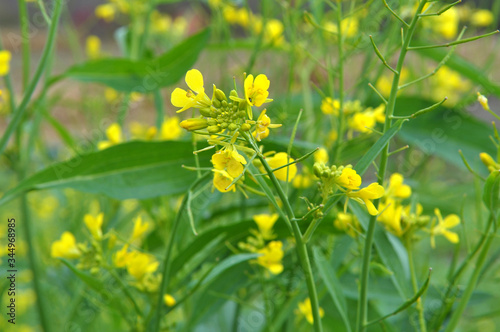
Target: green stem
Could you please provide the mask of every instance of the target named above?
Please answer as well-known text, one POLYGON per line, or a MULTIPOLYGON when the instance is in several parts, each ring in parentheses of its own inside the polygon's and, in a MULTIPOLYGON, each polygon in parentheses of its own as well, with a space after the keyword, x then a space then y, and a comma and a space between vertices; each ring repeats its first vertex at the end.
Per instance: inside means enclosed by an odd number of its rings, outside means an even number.
MULTIPOLYGON (((407 246, 408 257, 410 272, 413 290, 416 294, 419 290, 417 281, 414 261, 413 254, 413 245, 410 234, 407 237, 407 243, 406 248, 407 246)), ((427 332, 423 306, 422 297, 420 297, 416 303, 416 307, 418 312, 420 328, 420 332, 427 332)))
POLYGON ((337 13, 338 45, 338 94, 339 104, 338 129, 338 136, 333 156, 333 162, 338 163, 340 158, 345 129, 344 104, 344 73, 343 44, 342 19, 342 6, 340 0, 337 4, 337 13))
MULTIPOLYGON (((171 262, 170 256, 171 256, 173 247, 177 234, 178 226, 180 225, 182 213, 186 207, 189 195, 186 194, 182 202, 178 212, 173 223, 172 228, 170 231, 170 234, 163 264, 163 269, 162 280, 158 295, 157 305, 148 329, 148 331, 152 331, 157 332, 160 330, 160 322, 161 314, 163 306, 163 295, 167 293, 169 280, 170 276, 171 262)), ((191 191, 201 183, 210 175, 213 173, 211 172, 207 172, 201 177, 196 180, 192 185, 189 191, 191 191)))
MULTIPOLYGON (((367 311, 368 307, 367 298, 369 270, 373 240, 375 228, 376 216, 371 215, 365 239, 365 245, 363 255, 362 267, 360 281, 360 292, 358 305, 357 324, 357 330, 361 332, 365 330, 365 325, 367 318, 367 311)), ((398 90, 400 75, 408 49, 409 44, 411 40, 419 19, 419 15, 428 0, 422 0, 419 5, 415 14, 405 35, 405 39, 400 53, 396 68, 396 73, 394 73, 391 90, 386 109, 386 117, 383 130, 384 134, 391 126, 396 102, 396 98, 398 90)), ((389 153, 389 141, 382 152, 378 176, 378 181, 382 186, 385 176, 389 153)), ((375 203, 377 207, 379 201, 378 199, 375 203)))
POLYGON ((29 21, 26 0, 19 0, 19 11, 21 27, 21 32, 22 54, 22 81, 23 91, 25 91, 28 85, 30 73, 30 54, 29 31, 29 21))
POLYGON ((60 17, 63 0, 55 0, 55 5, 52 23, 50 27, 48 38, 43 51, 41 59, 33 78, 26 90, 20 105, 15 111, 13 117, 0 141, 0 154, 3 153, 10 138, 16 129, 25 113, 28 104, 43 73, 50 54, 54 44, 57 31, 58 22, 60 17))
POLYGON ((258 147, 252 136, 244 134, 244 136, 253 148, 272 182, 283 204, 283 207, 291 224, 294 237, 296 242, 296 246, 299 259, 303 268, 311 304, 314 321, 314 330, 317 332, 322 332, 321 318, 319 312, 319 301, 316 289, 313 275, 310 261, 306 245, 302 238, 302 234, 287 196, 286 196, 284 191, 274 174, 272 169, 258 147))

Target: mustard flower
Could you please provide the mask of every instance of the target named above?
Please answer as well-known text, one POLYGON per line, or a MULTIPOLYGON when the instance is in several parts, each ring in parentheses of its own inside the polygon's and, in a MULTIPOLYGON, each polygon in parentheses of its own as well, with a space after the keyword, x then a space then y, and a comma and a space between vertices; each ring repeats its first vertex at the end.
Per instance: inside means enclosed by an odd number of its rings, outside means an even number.
POLYGON ((75 236, 71 232, 67 232, 67 231, 62 234, 61 239, 52 243, 51 250, 51 256, 55 258, 65 258, 72 259, 81 257, 81 251, 77 246, 75 236))
POLYGON ((105 149, 111 146, 121 143, 123 140, 122 135, 122 131, 120 125, 116 123, 112 123, 106 130, 106 137, 109 139, 106 141, 102 141, 98 143, 98 149, 101 150, 105 149))
POLYGON ((174 117, 167 118, 163 123, 161 127, 161 139, 166 140, 175 140, 181 137, 182 136, 182 132, 178 117, 174 116, 174 117))
POLYGON ((93 59, 98 59, 101 54, 101 40, 96 36, 92 35, 86 38, 86 53, 88 58, 93 59))
POLYGON ((281 124, 271 124, 271 120, 268 115, 267 117, 266 110, 267 109, 264 109, 259 116, 256 123, 256 129, 253 133, 253 135, 256 139, 259 143, 262 139, 269 137, 269 128, 278 128, 282 126, 281 124))
MULTIPOLYGON (((274 169, 285 165, 294 161, 295 160, 291 158, 284 152, 279 152, 272 157, 267 159, 269 166, 274 169)), ((275 177, 282 181, 287 181, 287 168, 288 170, 288 182, 292 181, 295 176, 297 172, 297 168, 296 164, 292 164, 287 167, 284 167, 274 171, 275 177)))
POLYGON ((344 167, 340 176, 336 178, 336 183, 341 186, 344 187, 349 190, 354 190, 359 189, 360 185, 361 185, 362 181, 361 177, 357 174, 355 170, 350 167, 344 167))
POLYGON ((314 161, 317 162, 322 162, 326 164, 328 162, 329 158, 327 150, 324 148, 320 148, 314 155, 314 161))
POLYGON ((128 260, 129 255, 128 250, 128 244, 126 244, 117 252, 116 252, 113 258, 113 263, 116 267, 121 268, 126 267, 128 260))
POLYGON ((494 17, 492 12, 488 10, 484 9, 481 9, 476 11, 471 15, 470 20, 471 24, 475 26, 482 27, 486 27, 492 24, 494 20, 494 17))
POLYGON ((173 307, 176 303, 176 302, 175 298, 171 295, 169 294, 165 294, 163 298, 164 299, 164 303, 169 307, 173 307))
POLYGON ((313 183, 314 178, 308 169, 304 167, 301 174, 297 174, 294 178, 292 184, 294 188, 301 189, 309 188, 313 183))
POLYGON ((336 115, 336 117, 339 113, 340 107, 340 101, 337 99, 333 99, 327 96, 324 100, 323 98, 320 108, 323 113, 327 115, 332 114, 336 115))
POLYGON ((362 113, 357 113, 352 116, 349 120, 348 122, 348 126, 352 129, 363 133, 369 133, 376 123, 376 119, 372 113, 370 112, 360 112, 362 113))
POLYGON ((103 217, 103 213, 99 213, 96 217, 90 214, 86 214, 84 217, 84 222, 90 232, 95 239, 98 240, 102 239, 102 229, 103 217))
POLYGON ((177 88, 172 92, 171 97, 171 103, 176 107, 180 107, 182 108, 176 112, 178 113, 182 112, 192 107, 197 108, 210 108, 211 104, 211 100, 205 93, 203 77, 201 72, 196 69, 192 69, 187 72, 185 77, 185 81, 188 86, 190 90, 185 90, 177 88))
POLYGON ((452 243, 459 243, 459 238, 458 234, 449 230, 450 229, 460 224, 460 218, 456 214, 452 214, 443 219, 440 211, 437 207, 434 211, 436 216, 438 220, 438 224, 432 226, 430 231, 431 237, 431 247, 435 249, 435 236, 439 235, 443 235, 446 239, 452 243))
POLYGON ((152 30, 154 33, 158 33, 167 32, 170 28, 172 24, 172 19, 167 15, 162 15, 159 11, 155 10, 154 10, 151 16, 151 26, 152 30))
POLYGON ((271 241, 267 246, 261 249, 256 252, 263 255, 257 258, 257 263, 270 271, 271 273, 276 275, 281 273, 284 268, 281 261, 284 255, 283 248, 282 250, 283 243, 280 241, 271 241))
POLYGON ((393 173, 390 178, 388 189, 385 196, 404 199, 410 197, 412 192, 411 187, 405 184, 403 184, 404 179, 402 175, 398 173, 393 173))
POLYGON ((277 237, 273 234, 272 229, 275 223, 278 219, 279 217, 277 213, 275 213, 271 215, 267 214, 261 214, 255 215, 254 214, 253 219, 257 225, 260 233, 265 240, 269 240, 274 238, 277 237))
POLYGON ((134 252, 129 253, 127 259, 127 265, 126 265, 128 273, 136 279, 139 280, 143 279, 146 274, 150 274, 156 271, 159 266, 159 262, 151 255, 142 253, 137 251, 132 251, 134 252))
POLYGON ((132 138, 137 139, 149 141, 153 140, 156 136, 158 129, 154 126, 147 126, 137 122, 132 122, 130 125, 130 131, 132 138))
POLYGON ((345 232, 350 236, 353 238, 357 238, 358 232, 361 232, 361 228, 358 219, 353 214, 340 212, 337 214, 337 218, 334 221, 334 226, 338 229, 345 232))
POLYGON ((235 184, 228 188, 232 181, 243 173, 244 169, 244 164, 246 164, 245 158, 238 153, 236 149, 224 149, 219 151, 218 151, 213 155, 211 160, 214 167, 214 177, 213 184, 218 190, 222 192, 235 191, 235 184))
POLYGON ((142 238, 145 233, 146 233, 150 226, 150 223, 142 221, 142 217, 138 216, 134 221, 134 225, 133 230, 131 237, 131 242, 133 242, 137 240, 142 238))
POLYGON ((95 12, 96 17, 102 19, 108 23, 114 20, 116 12, 116 8, 113 4, 107 3, 109 4, 103 4, 96 7, 95 12))
POLYGON ((254 79, 253 75, 249 74, 246 78, 244 82, 245 99, 249 105, 259 107, 264 103, 272 101, 272 99, 268 99, 269 92, 267 91, 270 85, 270 82, 265 74, 260 74, 254 79))
POLYGON ((371 200, 381 198, 384 194, 384 188, 377 183, 372 183, 367 187, 360 190, 356 192, 347 192, 347 196, 354 199, 360 203, 364 203, 366 206, 370 215, 377 215, 378 211, 371 200))
POLYGON ((9 51, 5 50, 0 50, 0 76, 6 76, 10 71, 10 66, 11 54, 9 51))
MULTIPOLYGON (((314 319, 312 311, 312 307, 311 302, 309 297, 302 302, 299 302, 298 307, 298 313, 299 313, 305 317, 306 319, 311 325, 314 324, 314 319)), ((319 311, 320 317, 324 317, 324 310, 320 306, 319 311)))
POLYGON ((402 236, 403 232, 401 221, 403 213, 403 206, 399 204, 393 199, 387 199, 386 202, 380 203, 379 208, 382 212, 378 218, 379 221, 383 223, 390 232, 397 236, 402 236))

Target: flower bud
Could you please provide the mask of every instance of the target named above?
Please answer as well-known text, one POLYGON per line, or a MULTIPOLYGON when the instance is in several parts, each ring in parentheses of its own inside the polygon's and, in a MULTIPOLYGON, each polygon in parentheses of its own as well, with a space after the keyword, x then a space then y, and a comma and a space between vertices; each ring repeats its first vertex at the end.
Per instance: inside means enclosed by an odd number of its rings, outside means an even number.
POLYGON ((216 107, 216 108, 220 108, 221 107, 221 103, 220 101, 216 99, 212 99, 212 105, 216 107))
POLYGON ((223 129, 227 128, 229 124, 226 122, 222 122, 220 125, 221 128, 223 129))
POLYGON ((247 123, 245 123, 241 125, 240 129, 243 131, 249 131, 251 129, 251 125, 247 123))
POLYGON ((500 168, 500 165, 494 161, 494 159, 488 154, 483 152, 479 155, 481 160, 488 169, 493 168, 493 169, 500 168))
POLYGON ((206 117, 211 117, 212 111, 208 108, 200 108, 199 110, 201 115, 205 116, 206 117))
POLYGON ((232 123, 230 124, 229 124, 228 128, 230 131, 234 131, 239 128, 238 127, 236 124, 232 123))
POLYGON ((180 124, 181 127, 189 131, 197 130, 201 129, 206 128, 208 124, 206 119, 202 118, 193 118, 182 121, 180 124))
POLYGON ((316 176, 316 177, 320 178, 323 170, 322 164, 320 163, 315 163, 313 166, 313 172, 316 176))
POLYGON ((207 131, 210 133, 215 134, 215 133, 219 133, 221 130, 220 126, 216 125, 211 126, 207 127, 207 131))
POLYGON ((209 119, 207 122, 209 126, 214 126, 218 124, 218 121, 215 119, 209 119))
POLYGON ((219 89, 216 89, 214 95, 215 93, 216 98, 221 101, 226 101, 227 99, 223 91, 219 89))
POLYGON ((231 89, 230 96, 238 98, 238 96, 237 92, 233 89, 232 91, 231 89))
POLYGON ((481 95, 478 91, 477 96, 478 94, 478 100, 479 102, 482 106, 484 110, 489 110, 488 99, 483 95, 481 95))

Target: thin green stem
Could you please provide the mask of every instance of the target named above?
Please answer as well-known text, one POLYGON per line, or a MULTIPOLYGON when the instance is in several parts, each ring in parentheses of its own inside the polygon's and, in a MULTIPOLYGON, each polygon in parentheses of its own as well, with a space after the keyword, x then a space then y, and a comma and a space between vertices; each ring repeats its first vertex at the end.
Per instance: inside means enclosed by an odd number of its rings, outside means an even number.
POLYGON ((15 111, 13 117, 0 141, 0 154, 3 153, 11 136, 17 128, 26 110, 28 104, 43 73, 52 49, 54 45, 57 32, 57 29, 62 7, 63 0, 55 0, 55 7, 47 41, 44 48, 41 59, 33 78, 26 90, 20 105, 15 111))
MULTIPOLYGON (((360 281, 360 292, 358 305, 357 322, 357 330, 361 332, 365 330, 365 325, 367 318, 368 303, 367 298, 370 261, 376 220, 376 216, 371 216, 366 234, 360 281)), ((393 79, 391 90, 386 109, 386 117, 383 130, 384 134, 391 126, 396 102, 396 98, 399 84, 400 76, 411 39, 415 30, 419 19, 418 14, 421 13, 423 8, 428 0, 422 0, 419 5, 413 17, 405 37, 396 67, 393 79)), ((378 181, 382 186, 385 176, 389 153, 389 141, 381 153, 380 165, 378 175, 378 181)), ((377 206, 380 200, 376 200, 375 205, 377 206)))
POLYGON ((29 31, 29 21, 26 0, 19 0, 19 11, 21 27, 21 32, 22 54, 22 81, 23 91, 25 91, 28 85, 30 74, 30 54, 29 31))
POLYGON ((333 155, 333 162, 338 163, 340 160, 341 152, 343 141, 345 128, 344 105, 344 73, 343 44, 344 40, 342 28, 342 3, 338 1, 337 6, 337 19, 338 41, 337 45, 338 49, 338 95, 339 105, 338 128, 338 136, 333 155))
MULTIPOLYGON (((418 291, 418 285, 417 281, 414 261, 413 254, 413 245, 410 234, 409 236, 408 234, 406 246, 408 254, 408 258, 411 280, 413 290, 416 294, 418 291)), ((419 297, 416 303, 416 307, 418 312, 420 329, 421 332, 427 332, 422 297, 419 297)))
POLYGON ((316 332, 322 331, 321 318, 319 312, 319 301, 316 289, 310 261, 305 242, 302 239, 302 235, 289 200, 274 174, 272 169, 258 147, 252 136, 246 135, 245 133, 245 137, 250 144, 254 149, 258 157, 271 180, 282 202, 287 216, 291 224, 294 237, 296 242, 296 246, 299 259, 303 268, 311 304, 314 322, 314 328, 316 332))

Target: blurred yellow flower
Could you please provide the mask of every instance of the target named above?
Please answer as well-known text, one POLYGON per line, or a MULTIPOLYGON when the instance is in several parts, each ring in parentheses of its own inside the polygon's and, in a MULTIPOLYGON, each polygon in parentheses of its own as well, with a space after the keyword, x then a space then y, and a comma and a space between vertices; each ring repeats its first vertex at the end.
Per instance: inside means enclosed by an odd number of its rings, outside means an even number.
POLYGON ((133 139, 145 140, 149 141, 154 139, 156 136, 158 129, 154 126, 149 126, 149 127, 138 122, 132 122, 130 125, 130 132, 133 139))
POLYGON ((81 251, 77 246, 75 236, 70 232, 67 231, 62 234, 61 239, 52 243, 51 250, 51 256, 55 258, 65 258, 72 259, 77 258, 81 256, 81 251))
POLYGON ((388 189, 385 196, 404 199, 409 197, 411 195, 412 191, 411 192, 411 187, 405 184, 403 184, 404 179, 402 175, 398 173, 393 173, 390 178, 389 183, 388 189))
MULTIPOLYGON (((301 315, 305 317, 306 319, 311 325, 314 324, 314 320, 312 311, 312 307, 311 302, 309 297, 302 302, 299 302, 298 307, 299 311, 298 311, 301 315)), ((320 317, 324 317, 324 310, 320 306, 319 311, 320 317)))
POLYGON ((447 39, 452 39, 456 37, 458 32, 459 18, 459 11, 454 7, 452 7, 440 15, 436 16, 430 16, 427 20, 423 21, 432 30, 447 39))
POLYGON ((184 90, 180 88, 176 88, 171 95, 171 103, 176 107, 181 107, 181 109, 177 111, 177 113, 182 112, 192 107, 197 108, 210 108, 211 104, 211 100, 205 93, 203 77, 201 72, 196 69, 192 69, 187 72, 185 77, 185 81, 188 86, 191 90, 184 90))
POLYGON ((309 188, 313 183, 314 178, 308 169, 304 167, 301 174, 297 174, 294 178, 292 184, 294 188, 301 189, 309 188))
POLYGON ((317 162, 322 162, 326 164, 328 162, 329 158, 327 150, 324 148, 320 148, 314 155, 314 161, 317 162))
POLYGON ((173 307, 176 303, 176 302, 175 298, 171 295, 169 294, 165 294, 163 298, 164 299, 164 303, 169 307, 173 307))
POLYGON ((473 26, 484 27, 490 26, 493 23, 494 19, 493 13, 491 11, 484 9, 479 9, 481 10, 477 10, 470 16, 470 21, 473 26))
POLYGON ((257 263, 267 269, 273 274, 280 274, 284 268, 281 261, 284 255, 283 248, 282 250, 283 243, 280 241, 271 241, 267 246, 261 249, 256 252, 263 255, 257 258, 257 263))
POLYGON ((158 33, 167 32, 170 28, 172 24, 172 19, 167 15, 162 15, 159 11, 155 10, 154 10, 151 16, 151 24, 152 32, 154 33, 158 33))
MULTIPOLYGON (((350 38, 356 36, 358 32, 359 28, 359 21, 358 19, 353 17, 348 17, 350 18, 346 18, 341 21, 341 25, 342 35, 346 38, 350 38)), ((329 21, 324 24, 323 29, 335 35, 338 35, 338 27, 337 23, 331 22, 329 21)))
POLYGON ((150 227, 150 223, 142 221, 142 217, 138 216, 134 221, 134 226, 130 241, 133 242, 142 238, 143 236, 149 228, 150 227))
POLYGON ((113 263, 116 267, 121 268, 125 267, 127 265, 128 257, 129 257, 128 248, 129 244, 125 244, 118 252, 116 252, 113 258, 113 263))
POLYGON ((347 196, 354 199, 360 203, 363 202, 366 206, 370 215, 377 215, 378 211, 371 200, 381 198, 384 194, 384 188, 377 183, 372 183, 367 187, 360 190, 356 192, 347 192, 347 196))
POLYGON ((96 17, 102 19, 107 22, 110 22, 114 20, 116 12, 116 8, 113 4, 107 3, 108 4, 103 4, 96 7, 95 12, 96 17))
POLYGON ((376 123, 376 120, 374 116, 369 112, 363 112, 361 113, 357 113, 352 116, 348 121, 348 125, 350 128, 359 132, 365 133, 369 133, 376 123))
POLYGON ((267 214, 262 214, 254 215, 253 218, 254 222, 257 224, 260 233, 265 240, 269 240, 274 238, 276 237, 273 233, 272 229, 276 221, 278 220, 279 216, 277 213, 275 213, 271 215, 267 214))
POLYGON ((329 115, 329 114, 333 114, 337 116, 339 114, 340 106, 340 101, 337 99, 333 99, 327 96, 324 100, 323 98, 320 108, 323 113, 329 115))
POLYGON ((103 213, 99 213, 98 215, 94 217, 94 216, 90 214, 86 214, 84 217, 84 222, 91 234, 95 239, 100 240, 102 239, 102 229, 103 217, 103 213))
POLYGON ((345 232, 350 236, 354 238, 356 238, 359 232, 360 234, 361 232, 361 228, 358 219, 353 214, 340 212, 337 214, 337 218, 334 221, 334 226, 338 229, 345 232))
POLYGON ((253 75, 249 74, 246 78, 244 82, 245 99, 249 105, 260 107, 263 103, 273 101, 267 98, 269 94, 268 89, 270 85, 270 81, 268 80, 266 75, 260 74, 254 79, 253 75))
POLYGON ((263 139, 268 137, 269 133, 269 128, 278 128, 282 126, 281 124, 271 124, 271 120, 268 115, 267 117, 266 110, 267 109, 264 109, 259 116, 256 123, 256 129, 253 133, 253 136, 257 139, 255 140, 260 141, 263 139))
POLYGON ((121 127, 116 123, 112 123, 106 130, 106 137, 109 139, 106 141, 100 141, 98 144, 98 149, 101 150, 105 149, 109 147, 120 143, 123 141, 121 127))
POLYGON ((157 270, 159 266, 159 262, 151 255, 142 253, 137 251, 133 251, 128 254, 127 261, 127 265, 126 265, 128 273, 134 277, 135 279, 140 280, 147 274, 151 274, 157 270))
POLYGON ((182 135, 182 130, 180 124, 180 119, 176 116, 168 118, 163 122, 161 129, 161 138, 164 140, 175 140, 181 137, 182 135))
POLYGON ((403 206, 399 204, 393 199, 388 199, 384 202, 380 203, 379 208, 382 212, 378 218, 379 221, 383 223, 390 232, 397 236, 401 236, 403 234, 403 230, 401 224, 401 220, 403 212, 403 206))
POLYGON ((96 36, 92 35, 86 38, 86 53, 88 58, 92 59, 96 59, 100 57, 101 53, 101 40, 96 36))
POLYGON ((431 237, 431 247, 435 249, 435 236, 442 235, 452 243, 459 243, 459 238, 458 234, 449 230, 450 229, 460 224, 460 218, 456 214, 452 214, 443 219, 440 211, 437 207, 434 211, 436 216, 438 220, 438 224, 432 226, 430 231, 431 237))
POLYGON ((5 50, 1 50, 0 53, 0 76, 4 76, 10 73, 10 66, 11 54, 9 51, 5 50))
MULTIPOLYGON (((272 157, 267 159, 269 166, 274 169, 285 165, 294 161, 295 160, 291 158, 284 152, 279 152, 272 157)), ((288 170, 288 182, 292 181, 295 176, 297 172, 297 168, 296 164, 289 165, 291 166, 281 168, 281 169, 274 171, 275 177, 282 181, 287 181, 287 168, 288 170)))
POLYGON ((107 102, 112 103, 116 101, 118 99, 119 95, 118 91, 114 90, 116 89, 111 88, 107 87, 104 92, 105 98, 107 102))

